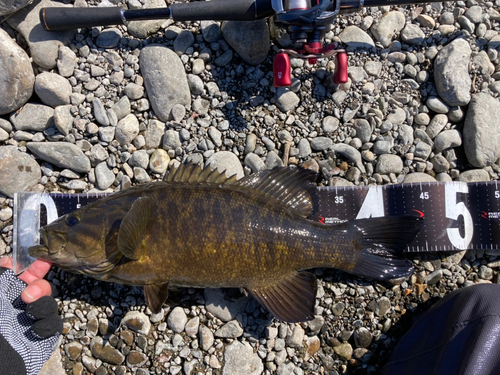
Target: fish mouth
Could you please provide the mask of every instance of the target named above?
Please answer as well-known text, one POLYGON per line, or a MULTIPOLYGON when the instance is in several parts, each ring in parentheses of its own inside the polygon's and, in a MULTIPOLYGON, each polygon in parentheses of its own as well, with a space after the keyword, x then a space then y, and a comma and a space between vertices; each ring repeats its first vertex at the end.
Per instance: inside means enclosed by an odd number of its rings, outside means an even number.
POLYGON ((49 249, 44 245, 40 244, 41 245, 35 245, 28 248, 28 252, 31 257, 38 258, 48 258, 49 253, 49 249))

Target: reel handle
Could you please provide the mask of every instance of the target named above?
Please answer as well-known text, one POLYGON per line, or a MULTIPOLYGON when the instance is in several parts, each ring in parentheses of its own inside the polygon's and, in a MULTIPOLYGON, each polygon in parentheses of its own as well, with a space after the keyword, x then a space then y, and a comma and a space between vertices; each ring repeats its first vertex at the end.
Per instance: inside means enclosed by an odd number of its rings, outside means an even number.
POLYGON ((334 83, 337 84, 347 83, 348 79, 347 53, 345 52, 340 52, 336 54, 336 69, 334 77, 334 83))

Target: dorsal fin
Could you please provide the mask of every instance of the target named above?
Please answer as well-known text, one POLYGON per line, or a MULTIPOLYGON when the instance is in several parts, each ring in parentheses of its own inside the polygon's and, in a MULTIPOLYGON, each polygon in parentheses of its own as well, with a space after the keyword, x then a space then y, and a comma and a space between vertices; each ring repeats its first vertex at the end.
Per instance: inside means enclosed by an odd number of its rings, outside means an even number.
POLYGON ((248 176, 238 181, 239 185, 255 189, 280 201, 292 209, 297 214, 303 217, 308 217, 313 213, 313 209, 317 206, 317 198, 316 191, 312 182, 316 177, 316 173, 310 170, 301 168, 280 167, 269 170, 264 170, 248 176))
POLYGON ((164 180, 166 182, 191 183, 201 183, 224 184, 233 184, 237 182, 236 175, 233 175, 227 178, 225 171, 220 172, 216 169, 212 170, 210 165, 203 168, 198 164, 181 164, 178 166, 173 168, 165 175, 164 180))

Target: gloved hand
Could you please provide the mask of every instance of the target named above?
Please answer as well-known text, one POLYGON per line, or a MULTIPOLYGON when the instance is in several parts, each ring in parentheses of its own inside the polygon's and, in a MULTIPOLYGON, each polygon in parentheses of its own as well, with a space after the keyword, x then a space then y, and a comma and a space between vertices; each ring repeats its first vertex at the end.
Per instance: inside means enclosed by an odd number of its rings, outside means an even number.
POLYGON ((44 280, 39 279, 48 271, 47 265, 39 268, 39 264, 35 264, 18 279, 11 269, 11 261, 3 259, 0 262, 0 375, 33 375, 38 374, 43 365, 49 358, 63 328, 62 321, 58 314, 58 309, 56 301, 48 295, 50 291, 50 285, 44 280), (45 273, 40 272, 40 268, 46 268, 45 273), (26 289, 28 285, 28 281, 30 289, 26 289))

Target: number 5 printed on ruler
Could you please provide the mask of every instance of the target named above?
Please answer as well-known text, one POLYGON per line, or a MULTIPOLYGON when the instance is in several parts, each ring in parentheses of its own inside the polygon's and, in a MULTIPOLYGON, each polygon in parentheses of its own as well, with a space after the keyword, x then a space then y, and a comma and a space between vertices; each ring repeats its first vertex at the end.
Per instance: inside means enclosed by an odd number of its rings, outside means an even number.
POLYGON ((447 228, 448 237, 452 245, 461 250, 464 250, 468 248, 473 236, 473 222, 472 217, 464 202, 457 202, 457 194, 460 193, 468 194, 468 185, 461 183, 448 183, 444 185, 445 187, 445 213, 447 218, 454 220, 458 220, 461 215, 463 218, 463 238, 458 227, 454 228, 447 228))

